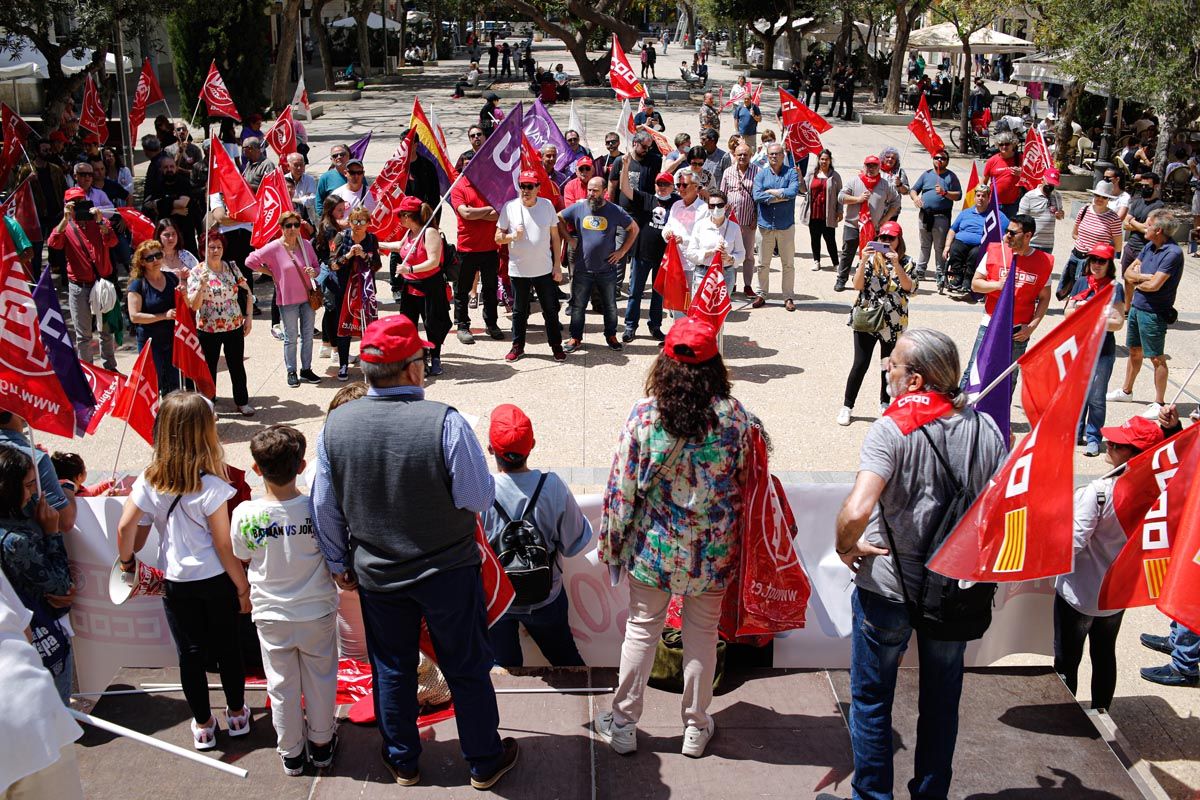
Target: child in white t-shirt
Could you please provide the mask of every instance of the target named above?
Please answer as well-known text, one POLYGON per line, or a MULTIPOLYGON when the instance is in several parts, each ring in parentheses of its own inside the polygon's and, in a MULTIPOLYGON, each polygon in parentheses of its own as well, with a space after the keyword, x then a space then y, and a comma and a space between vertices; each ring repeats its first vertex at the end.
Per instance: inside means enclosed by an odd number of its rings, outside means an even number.
POLYGON ((250 441, 255 473, 264 478, 265 497, 243 503, 235 509, 231 525, 234 555, 248 562, 252 616, 258 629, 278 748, 286 775, 300 776, 308 759, 320 770, 330 766, 336 746, 335 703, 337 677, 336 618, 337 597, 335 587, 316 542, 308 499, 296 486, 296 477, 305 467, 306 437, 292 426, 275 425, 258 432, 250 441))

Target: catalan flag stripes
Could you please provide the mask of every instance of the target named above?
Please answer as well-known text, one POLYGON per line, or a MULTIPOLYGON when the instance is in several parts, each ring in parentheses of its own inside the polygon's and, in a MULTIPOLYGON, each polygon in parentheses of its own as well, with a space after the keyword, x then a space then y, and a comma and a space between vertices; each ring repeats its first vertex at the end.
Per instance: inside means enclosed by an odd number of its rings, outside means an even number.
POLYGON ((996 573, 1017 572, 1023 570, 1026 551, 1026 543, 1027 533, 1026 529, 1027 507, 1023 507, 1005 513, 1005 529, 1004 538, 994 568, 996 573))
POLYGON ((1163 583, 1165 579, 1170 561, 1170 556, 1144 560, 1143 567, 1146 579, 1147 590, 1149 597, 1156 600, 1160 596, 1163 583))

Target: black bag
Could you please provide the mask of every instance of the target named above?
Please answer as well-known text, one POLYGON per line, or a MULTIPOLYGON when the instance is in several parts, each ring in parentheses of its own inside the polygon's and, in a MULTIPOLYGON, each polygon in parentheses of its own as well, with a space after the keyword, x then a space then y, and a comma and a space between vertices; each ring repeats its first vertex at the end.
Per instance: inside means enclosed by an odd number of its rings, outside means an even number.
MULTIPOLYGON (((925 569, 914 601, 903 575, 893 533, 881 508, 880 519, 884 528, 913 628, 935 640, 944 641, 969 641, 981 638, 991 623, 993 598, 997 587, 995 583, 977 583, 965 588, 958 581, 925 569)), ((978 492, 971 489, 969 468, 977 448, 982 423, 976 416, 971 446, 966 462, 965 481, 960 481, 924 427, 920 429, 947 475, 955 491, 945 505, 943 516, 931 539, 929 553, 932 558, 973 503, 978 492)))
POLYGON ((532 515, 548 474, 543 472, 522 516, 514 521, 497 500, 492 505, 505 523, 496 543, 491 544, 502 567, 509 578, 515 591, 514 606, 528 606, 545 601, 549 596, 552 584, 551 556, 543 536, 532 521, 532 515))
POLYGON ((442 271, 445 277, 446 282, 452 287, 456 287, 459 277, 461 265, 461 259, 455 245, 448 243, 445 238, 444 234, 441 234, 442 242, 442 271))

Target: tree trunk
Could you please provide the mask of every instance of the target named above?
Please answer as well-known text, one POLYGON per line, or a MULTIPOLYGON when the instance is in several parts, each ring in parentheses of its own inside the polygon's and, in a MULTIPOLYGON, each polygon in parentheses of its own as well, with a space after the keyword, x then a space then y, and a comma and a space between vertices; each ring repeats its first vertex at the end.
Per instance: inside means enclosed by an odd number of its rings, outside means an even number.
POLYGON ((273 110, 280 111, 288 105, 291 98, 290 81, 290 71, 295 55, 295 50, 299 25, 300 0, 286 0, 282 7, 282 22, 279 42, 276 53, 271 85, 270 101, 273 110))
POLYGON ((1165 109, 1156 143, 1155 154, 1153 162, 1153 170, 1161 179, 1165 179, 1166 164, 1171 160, 1171 146, 1176 133, 1181 129, 1185 127, 1200 114, 1200 106, 1194 105, 1172 105, 1165 109))
POLYGON ((736 41, 737 45, 736 56, 738 63, 746 63, 746 52, 747 48, 746 31, 745 26, 736 25, 737 37, 736 41))
MULTIPOLYGON (((371 70, 371 63, 367 21, 370 11, 363 7, 354 17, 356 24, 357 46, 360 65, 364 75, 369 75, 371 70)), ((386 23, 383 30, 386 37, 386 23)))
POLYGON ((317 40, 318 48, 320 54, 325 85, 324 90, 329 91, 333 89, 335 81, 330 38, 329 31, 321 15, 322 8, 329 0, 314 0, 311 20, 317 40))
POLYGON ((1069 87, 1060 108, 1060 118, 1055 137, 1055 157, 1056 167, 1062 172, 1069 172, 1068 168, 1074 153, 1070 146, 1073 135, 1073 123, 1079 102, 1083 94, 1085 83, 1075 80, 1069 87))
POLYGON ((961 91, 961 104, 959 124, 960 128, 960 151, 966 154, 970 122, 969 97, 972 77, 973 61, 972 50, 968 39, 963 39, 964 69, 961 91))
POLYGON ((888 92, 884 106, 884 112, 888 114, 898 114, 903 84, 903 71, 907 55, 907 47, 912 24, 908 14, 909 10, 908 0, 895 0, 896 33, 888 84, 888 92))
POLYGON ((829 64, 836 65, 844 62, 846 58, 849 39, 854 23, 853 8, 848 5, 843 5, 841 23, 838 36, 834 43, 829 64))

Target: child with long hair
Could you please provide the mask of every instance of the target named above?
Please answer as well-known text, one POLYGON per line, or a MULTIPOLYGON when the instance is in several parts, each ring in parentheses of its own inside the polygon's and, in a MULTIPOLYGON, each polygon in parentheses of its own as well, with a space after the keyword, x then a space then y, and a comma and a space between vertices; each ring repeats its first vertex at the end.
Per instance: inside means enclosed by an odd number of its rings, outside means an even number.
POLYGON ((249 734, 251 717, 244 698, 245 673, 239 642, 238 614, 250 613, 250 588, 244 569, 232 551, 227 503, 236 492, 228 482, 223 451, 216 432, 216 417, 209 401, 197 393, 180 391, 163 399, 157 416, 155 444, 151 463, 134 483, 118 527, 118 551, 122 570, 131 571, 137 566, 134 554, 144 546, 152 524, 159 535, 157 562, 165 576, 164 605, 167 621, 177 648, 183 692, 193 716, 191 727, 196 750, 215 748, 218 725, 210 707, 205 664, 215 657, 227 703, 227 727, 231 737, 249 734))

